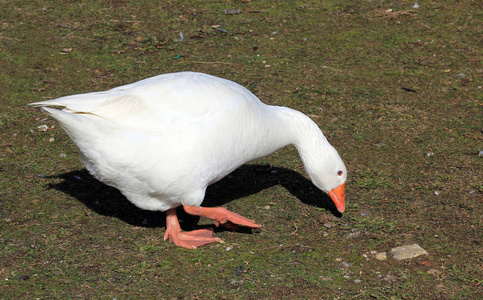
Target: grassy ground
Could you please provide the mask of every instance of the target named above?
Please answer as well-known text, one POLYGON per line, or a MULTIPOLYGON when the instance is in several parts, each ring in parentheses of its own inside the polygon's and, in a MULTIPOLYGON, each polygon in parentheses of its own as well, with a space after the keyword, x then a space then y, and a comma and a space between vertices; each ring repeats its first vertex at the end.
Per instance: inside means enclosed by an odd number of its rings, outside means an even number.
MULTIPOLYGON (((471 299, 482 298, 482 157, 477 154, 483 149, 481 40, 482 16, 479 1, 421 1, 418 9, 411 8, 416 1, 123 1, 4 1, 0 1, 0 202, 0 299, 65 299, 70 298, 131 299, 139 298, 176 299, 471 299), (85 170, 74 146, 60 128, 27 103, 72 94, 103 90, 158 74, 185 70, 198 71, 227 78, 245 86, 267 103, 292 107, 312 116, 344 159, 350 172, 346 191, 347 211, 343 216, 334 214, 325 197, 309 183, 295 149, 290 147, 242 168, 209 189, 206 202, 225 206, 264 225, 258 232, 217 230, 216 235, 226 242, 188 251, 162 241, 165 214, 138 210, 116 191, 94 180, 85 170), (374 253, 415 242, 422 246, 430 255, 402 261, 373 259, 374 253), (240 9, 240 14, 224 14, 226 9, 240 9), (37 128, 47 124, 46 132, 37 128)), ((184 230, 211 224, 208 220, 182 216, 184 230)))

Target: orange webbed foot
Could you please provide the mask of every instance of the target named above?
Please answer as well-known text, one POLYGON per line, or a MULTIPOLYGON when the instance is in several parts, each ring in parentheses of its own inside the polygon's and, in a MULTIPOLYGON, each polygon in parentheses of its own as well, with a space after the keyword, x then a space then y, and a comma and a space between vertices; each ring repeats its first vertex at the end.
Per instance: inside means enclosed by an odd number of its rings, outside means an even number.
POLYGON ((225 208, 221 207, 199 207, 183 205, 185 211, 189 214, 193 215, 206 217, 214 220, 216 226, 223 225, 229 228, 235 229, 239 226, 244 226, 254 228, 259 228, 262 226, 257 224, 252 220, 230 211, 225 208))
POLYGON ((213 231, 210 229, 202 229, 186 232, 182 232, 179 223, 176 213, 176 209, 171 209, 167 211, 166 226, 166 231, 164 236, 164 240, 168 240, 168 239, 178 246, 183 247, 189 249, 195 249, 198 247, 214 242, 220 241, 219 238, 212 237, 213 231))

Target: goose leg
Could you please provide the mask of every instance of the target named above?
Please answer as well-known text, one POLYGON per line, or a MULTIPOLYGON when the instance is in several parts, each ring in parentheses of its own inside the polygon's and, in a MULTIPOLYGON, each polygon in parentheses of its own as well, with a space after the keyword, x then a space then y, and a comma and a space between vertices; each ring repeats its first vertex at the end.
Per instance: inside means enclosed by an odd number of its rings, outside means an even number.
POLYGON ((190 249, 195 249, 200 246, 214 242, 220 241, 220 239, 212 237, 213 231, 210 229, 204 229, 196 230, 188 232, 182 232, 181 230, 176 212, 175 208, 169 209, 166 213, 166 231, 164 236, 164 240, 168 239, 178 246, 190 249))
POLYGON ((232 212, 222 207, 201 207, 183 205, 185 211, 189 214, 193 215, 206 217, 214 220, 216 226, 223 225, 233 229, 237 229, 238 225, 254 228, 259 228, 262 226, 255 223, 254 221, 232 212))

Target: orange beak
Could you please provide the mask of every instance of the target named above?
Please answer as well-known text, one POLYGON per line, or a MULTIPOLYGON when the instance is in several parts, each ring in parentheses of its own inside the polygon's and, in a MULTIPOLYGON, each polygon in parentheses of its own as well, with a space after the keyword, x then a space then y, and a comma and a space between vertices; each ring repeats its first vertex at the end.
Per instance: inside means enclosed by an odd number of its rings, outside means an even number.
POLYGON ((330 197, 333 201, 337 209, 342 214, 345 210, 345 183, 346 185, 345 181, 344 183, 335 188, 328 192, 328 193, 330 197))

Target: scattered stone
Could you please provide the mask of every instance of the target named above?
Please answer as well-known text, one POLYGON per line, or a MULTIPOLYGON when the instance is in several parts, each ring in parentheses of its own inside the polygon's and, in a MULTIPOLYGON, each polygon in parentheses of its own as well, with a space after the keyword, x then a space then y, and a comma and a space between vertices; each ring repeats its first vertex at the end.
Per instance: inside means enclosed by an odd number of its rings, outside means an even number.
POLYGON ((243 284, 243 281, 239 280, 241 281, 235 280, 233 280, 229 283, 236 286, 239 286, 243 284))
POLYGON ((331 281, 334 280, 330 277, 320 276, 320 279, 324 281, 331 281))
POLYGON ((329 228, 335 227, 337 225, 331 222, 325 222, 324 225, 324 227, 329 228))
POLYGON ((420 256, 421 255, 429 255, 429 253, 417 244, 412 244, 414 245, 407 245, 399 247, 393 248, 391 252, 396 260, 401 260, 408 259, 420 256))
POLYGON ((50 128, 46 125, 41 125, 37 127, 38 131, 46 131, 50 128))
POLYGON ((350 264, 344 261, 342 263, 341 261, 341 266, 344 268, 349 268, 350 266, 350 264))
POLYGON ((354 282, 355 283, 360 283, 363 281, 359 279, 355 279, 354 282))
POLYGON ((360 230, 356 230, 358 231, 353 231, 345 236, 348 239, 357 237, 364 231, 360 230))
POLYGON ((397 281, 397 277, 391 274, 389 274, 385 276, 384 279, 386 281, 390 283, 393 283, 397 281))
POLYGON ((55 139, 52 137, 50 139, 49 137, 49 142, 54 142, 55 139))
POLYGON ((381 253, 376 253, 375 258, 378 260, 386 260, 387 258, 387 253, 385 252, 379 252, 381 253))
POLYGON ((233 246, 229 246, 224 249, 227 251, 229 251, 233 249, 233 246))
POLYGON ((72 52, 73 48, 64 48, 60 51, 61 52, 59 53, 64 55, 69 53, 72 52))
POLYGON ((224 12, 227 15, 240 14, 241 10, 239 9, 225 9, 224 12))

